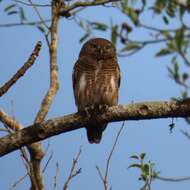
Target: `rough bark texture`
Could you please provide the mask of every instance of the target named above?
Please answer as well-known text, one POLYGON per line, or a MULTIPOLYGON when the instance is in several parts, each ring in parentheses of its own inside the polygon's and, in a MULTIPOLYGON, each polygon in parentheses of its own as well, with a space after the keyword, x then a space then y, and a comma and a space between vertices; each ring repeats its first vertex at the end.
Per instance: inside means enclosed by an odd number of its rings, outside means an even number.
MULTIPOLYGON (((82 128, 90 119, 83 114, 85 113, 76 113, 65 116, 48 120, 40 124, 35 124, 25 128, 12 134, 6 136, 0 139, 0 157, 19 148, 28 144, 42 140, 52 136, 71 131, 77 129, 82 128)), ((184 118, 190 116, 190 99, 181 101, 159 102, 149 102, 137 103, 126 105, 120 105, 111 107, 102 115, 97 115, 97 120, 100 122, 111 122, 127 120, 137 120, 148 119, 171 118, 180 118, 178 117, 184 118)))

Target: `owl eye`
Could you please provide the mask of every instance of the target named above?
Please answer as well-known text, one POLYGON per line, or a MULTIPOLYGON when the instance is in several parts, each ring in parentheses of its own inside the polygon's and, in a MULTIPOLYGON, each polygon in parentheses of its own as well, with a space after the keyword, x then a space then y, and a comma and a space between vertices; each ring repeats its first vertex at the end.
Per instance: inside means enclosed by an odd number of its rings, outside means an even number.
POLYGON ((112 48, 111 44, 109 44, 103 48, 105 48, 105 50, 110 50, 112 48))
POLYGON ((91 48, 96 49, 97 49, 98 46, 95 44, 91 44, 91 48))

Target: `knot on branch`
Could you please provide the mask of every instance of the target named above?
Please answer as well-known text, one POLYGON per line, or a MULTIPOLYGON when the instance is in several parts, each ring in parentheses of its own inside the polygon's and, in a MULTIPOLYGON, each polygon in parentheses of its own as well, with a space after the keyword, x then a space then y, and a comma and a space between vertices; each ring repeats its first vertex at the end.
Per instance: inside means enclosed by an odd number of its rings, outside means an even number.
POLYGON ((140 115, 145 116, 149 113, 149 107, 146 105, 141 105, 139 111, 138 111, 140 115))

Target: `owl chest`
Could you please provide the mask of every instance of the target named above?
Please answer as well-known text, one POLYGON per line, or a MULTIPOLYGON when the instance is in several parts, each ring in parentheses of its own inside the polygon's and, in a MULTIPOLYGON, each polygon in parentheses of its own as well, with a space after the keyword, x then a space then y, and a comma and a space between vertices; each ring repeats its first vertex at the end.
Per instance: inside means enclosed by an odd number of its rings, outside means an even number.
POLYGON ((113 75, 109 72, 108 71, 101 62, 99 63, 97 63, 95 68, 89 70, 85 70, 82 74, 79 80, 79 91, 82 92, 83 96, 87 97, 87 99, 92 99, 95 101, 94 97, 96 97, 97 101, 100 101, 101 97, 103 97, 105 98, 111 95, 115 89, 116 88, 115 83, 115 79, 113 75))

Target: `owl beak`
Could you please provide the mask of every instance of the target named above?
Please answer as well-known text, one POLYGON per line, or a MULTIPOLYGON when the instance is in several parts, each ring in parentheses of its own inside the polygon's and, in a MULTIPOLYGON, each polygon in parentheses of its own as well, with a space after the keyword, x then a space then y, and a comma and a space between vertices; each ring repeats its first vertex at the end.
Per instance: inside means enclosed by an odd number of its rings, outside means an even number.
POLYGON ((101 47, 99 50, 100 55, 103 55, 103 49, 101 47))

